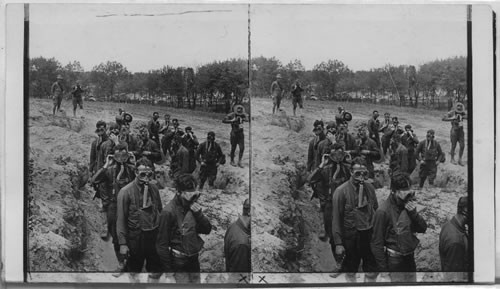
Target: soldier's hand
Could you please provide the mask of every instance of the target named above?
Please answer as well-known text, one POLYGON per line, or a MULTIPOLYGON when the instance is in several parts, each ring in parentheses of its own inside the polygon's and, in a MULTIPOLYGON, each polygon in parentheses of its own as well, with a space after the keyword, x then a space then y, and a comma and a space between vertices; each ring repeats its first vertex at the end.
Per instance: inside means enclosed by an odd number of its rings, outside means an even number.
POLYGON ((120 245, 120 254, 124 256, 128 256, 129 252, 129 249, 127 245, 120 245))
POLYGON ((368 150, 361 150, 361 154, 365 154, 365 155, 370 153, 370 151, 368 150))
POLYGON ((409 202, 405 204, 405 209, 410 212, 411 211, 416 211, 416 203, 413 201, 409 201, 409 202))
POLYGON ((202 210, 201 206, 196 203, 192 203, 194 204, 191 204, 190 209, 195 213, 200 212, 202 210))
POLYGON ((336 245, 335 249, 335 253, 336 255, 341 256, 345 254, 345 249, 343 245, 336 245))

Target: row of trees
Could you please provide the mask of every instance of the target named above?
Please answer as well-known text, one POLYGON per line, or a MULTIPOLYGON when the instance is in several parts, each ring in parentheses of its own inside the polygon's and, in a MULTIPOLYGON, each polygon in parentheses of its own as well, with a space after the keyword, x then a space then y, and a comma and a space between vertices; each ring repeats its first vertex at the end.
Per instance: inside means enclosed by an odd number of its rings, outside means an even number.
POLYGON ((467 88, 466 77, 466 57, 456 57, 428 62, 419 67, 403 65, 397 66, 387 65, 383 67, 368 70, 352 71, 349 67, 339 60, 328 60, 314 66, 312 70, 306 70, 299 60, 294 60, 285 65, 275 58, 257 57, 252 60, 252 89, 254 95, 269 96, 271 83, 279 72, 282 76, 285 88, 289 88, 295 79, 299 79, 306 89, 306 93, 329 99, 344 100, 353 98, 376 99, 390 99, 416 106, 423 100, 434 102, 441 96, 453 96, 459 101, 465 101, 467 88))

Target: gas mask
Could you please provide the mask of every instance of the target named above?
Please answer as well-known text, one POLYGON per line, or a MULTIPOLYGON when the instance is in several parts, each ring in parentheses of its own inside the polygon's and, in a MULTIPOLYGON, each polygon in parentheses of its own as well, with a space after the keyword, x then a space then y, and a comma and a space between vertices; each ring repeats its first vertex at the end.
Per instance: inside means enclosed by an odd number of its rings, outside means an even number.
POLYGON ((186 191, 182 192, 181 196, 184 200, 186 202, 189 204, 192 204, 198 200, 200 196, 200 192, 194 191, 195 190, 191 191, 186 191))
POLYGON ((404 203, 405 204, 411 201, 415 200, 415 191, 407 190, 401 190, 397 191, 396 195, 400 201, 404 203))
POLYGON ((344 160, 345 156, 345 155, 344 151, 340 150, 336 150, 330 154, 330 159, 335 163, 340 163, 344 160))
POLYGON ((154 174, 152 170, 148 167, 142 165, 137 168, 137 177, 138 181, 142 184, 149 184, 150 181, 153 180, 153 176, 154 174))
POLYGON ((114 156, 114 160, 119 163, 124 163, 128 161, 129 157, 129 153, 127 151, 123 150, 124 151, 115 152, 113 158, 114 156))
POLYGON ((360 183, 364 183, 368 178, 368 171, 365 166, 357 164, 354 164, 352 168, 352 177, 356 182, 360 183))

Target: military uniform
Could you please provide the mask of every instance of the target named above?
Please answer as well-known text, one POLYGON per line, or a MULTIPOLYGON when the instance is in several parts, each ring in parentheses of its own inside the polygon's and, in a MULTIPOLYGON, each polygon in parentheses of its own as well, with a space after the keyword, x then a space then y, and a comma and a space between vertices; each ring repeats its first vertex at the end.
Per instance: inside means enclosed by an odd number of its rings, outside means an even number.
POLYGON ((405 146, 400 143, 399 142, 398 146, 392 154, 391 154, 389 166, 390 176, 391 176, 396 172, 400 172, 406 174, 408 174, 408 151, 405 146))
POLYGON ((444 156, 440 146, 438 142, 434 140, 430 141, 424 140, 418 144, 416 152, 416 156, 419 162, 422 158, 424 162, 420 164, 419 178, 420 176, 420 187, 422 187, 424 183, 427 178, 429 179, 429 184, 433 185, 437 172, 437 162, 443 158, 444 156))
POLYGON ((83 106, 82 93, 85 91, 78 85, 77 84, 74 88, 73 86, 72 95, 73 108, 75 111, 78 105, 81 109, 83 109, 83 106))
POLYGON ((294 84, 292 87, 291 94, 292 92, 292 104, 294 109, 298 108, 296 107, 298 106, 301 108, 303 108, 303 102, 301 92, 302 94, 303 88, 299 85, 294 84))
POLYGON ((411 133, 411 135, 407 132, 405 132, 401 137, 401 142, 406 148, 408 152, 408 174, 412 173, 416 166, 416 161, 415 150, 418 144, 418 139, 414 133, 411 133))
POLYGON ((273 101, 273 105, 274 103, 277 107, 279 109, 281 102, 283 92, 283 88, 280 82, 276 80, 271 85, 271 93, 273 101))
POLYGON ((161 160, 161 154, 157 143, 151 139, 147 139, 146 141, 140 139, 138 143, 138 147, 136 155, 137 160, 143 157, 149 158, 148 159, 153 163, 155 163, 161 160), (142 154, 146 151, 148 151, 152 154, 146 155, 142 154))
POLYGON ((150 139, 154 140, 158 145, 159 147, 160 143, 159 134, 160 126, 161 126, 159 121, 157 120, 151 119, 148 123, 147 128, 149 133, 150 139))
POLYGON ((325 136, 322 137, 316 136, 310 141, 309 145, 308 150, 307 171, 312 171, 320 165, 322 161, 322 156, 325 154, 329 154, 330 152, 331 141, 325 136))
POLYGON ((51 87, 51 92, 54 106, 56 106, 59 111, 60 107, 63 97, 64 89, 63 85, 56 81, 56 82, 53 83, 51 87))
POLYGON ((381 144, 379 134, 380 125, 380 121, 378 119, 374 119, 372 116, 368 122, 368 127, 369 137, 373 140, 374 140, 378 147, 380 147, 381 144))
POLYGON ((443 225, 440 233, 439 244, 439 251, 441 262, 441 270, 444 272, 469 272, 468 249, 468 236, 464 225, 461 225, 455 217, 453 218, 443 225))
POLYGON ((221 160, 223 158, 223 154, 220 145, 214 141, 213 144, 207 141, 201 144, 198 148, 196 154, 199 161, 203 163, 200 168, 200 189, 202 189, 206 180, 208 179, 209 185, 213 187, 217 174, 217 165, 221 160))
POLYGON ((458 142, 459 146, 459 158, 461 158, 463 154, 465 146, 465 135, 463 125, 463 121, 466 117, 465 112, 451 111, 447 113, 447 117, 451 119, 451 128, 450 133, 451 149, 450 154, 453 160, 455 154, 455 150, 458 142))
POLYGON ((232 223, 227 230, 224 239, 224 252, 226 267, 227 272, 251 272, 251 256, 250 233, 250 229, 244 225, 243 221, 239 218, 236 222, 232 223))
POLYGON ((353 158, 354 157, 358 156, 362 156, 365 158, 366 162, 366 167, 369 173, 368 177, 373 179, 375 175, 374 172, 374 167, 373 163, 374 161, 379 159, 380 157, 380 150, 379 148, 373 140, 367 137, 365 140, 359 139, 357 139, 357 146, 355 150, 350 152, 353 158), (361 154, 362 150, 366 150, 371 151, 366 155, 361 154))
POLYGON ((197 167, 191 167, 189 151, 182 145, 180 145, 176 152, 174 154, 172 158, 171 165, 171 171, 173 176, 192 173, 196 168, 197 167))

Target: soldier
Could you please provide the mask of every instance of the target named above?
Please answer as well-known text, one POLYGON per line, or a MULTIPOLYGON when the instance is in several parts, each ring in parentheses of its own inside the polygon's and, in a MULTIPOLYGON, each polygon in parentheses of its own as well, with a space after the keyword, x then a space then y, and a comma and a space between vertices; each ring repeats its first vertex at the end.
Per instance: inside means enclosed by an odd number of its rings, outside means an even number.
POLYGON ((322 161, 322 156, 327 153, 329 153, 330 145, 331 147, 331 142, 326 136, 324 128, 324 124, 322 120, 316 120, 313 125, 314 127, 313 132, 316 136, 310 141, 308 149, 307 169, 308 173, 314 171, 319 165, 322 161))
MULTIPOLYGON (((107 159, 108 155, 112 154, 114 145, 114 143, 106 133, 106 124, 103 120, 96 123, 96 129, 97 139, 92 142, 91 147, 89 170, 93 177, 104 165, 107 159)), ((101 238, 107 239, 109 235, 107 220, 107 209, 111 201, 106 191, 106 187, 104 183, 100 181, 95 181, 92 183, 96 192, 94 199, 97 197, 101 199, 101 215, 102 225, 101 238)))
POLYGON ((354 157, 358 156, 363 157, 366 161, 366 167, 369 173, 368 175, 372 180, 375 176, 374 172, 374 168, 373 161, 380 159, 380 149, 372 139, 368 138, 367 129, 363 127, 358 129, 358 138, 356 141, 356 148, 348 152, 354 157))
POLYGON ((73 114, 75 118, 76 116, 76 111, 78 105, 82 111, 83 109, 83 104, 82 93, 86 92, 81 88, 81 87, 79 82, 76 82, 76 84, 73 88, 71 94, 72 94, 73 110, 73 114))
POLYGON ((344 151, 342 144, 336 143, 332 145, 331 153, 322 155, 322 161, 318 167, 310 175, 309 183, 315 186, 317 191, 320 202, 320 207, 322 214, 325 234, 319 236, 320 240, 325 241, 329 238, 332 245, 332 253, 335 253, 331 228, 332 216, 332 195, 336 188, 350 178, 350 165, 347 155, 344 151))
POLYGON ((344 150, 347 151, 351 151, 356 149, 356 141, 354 137, 348 131, 347 125, 343 124, 339 124, 338 127, 336 138, 336 142, 345 144, 344 145, 344 150))
MULTIPOLYGON (((158 162, 161 158, 161 154, 159 150, 158 144, 149 137, 149 133, 147 127, 142 126, 139 131, 140 135, 140 139, 138 143, 138 148, 136 158, 139 159, 145 157, 149 159, 152 163, 158 162)), ((154 164, 153 169, 154 171, 154 164)))
POLYGON ((126 123, 124 119, 125 111, 121 108, 118 109, 118 114, 115 118, 116 122, 120 127, 126 123))
POLYGON ((304 89, 302 88, 300 83, 298 78, 292 86, 291 91, 292 95, 293 115, 296 116, 296 109, 298 105, 301 108, 299 109, 303 109, 303 101, 301 93, 302 93, 304 89))
POLYGON ((405 146, 401 142, 401 136, 395 133, 391 139, 391 155, 389 165, 389 177, 399 172, 403 174, 408 175, 408 151, 405 146))
POLYGON ((413 131, 411 125, 409 125, 409 124, 405 126, 405 132, 401 137, 401 143, 405 146, 408 151, 408 174, 412 173, 416 166, 416 161, 415 150, 419 142, 417 137, 413 131))
POLYGON ((338 126, 342 124, 346 126, 347 128, 348 124, 348 123, 346 119, 345 118, 346 111, 343 106, 339 106, 338 109, 338 113, 335 117, 335 118, 337 125, 338 126))
POLYGON ((216 178, 219 165, 223 160, 224 156, 222 152, 221 148, 219 144, 215 142, 215 133, 211 130, 207 135, 207 141, 202 143, 198 148, 196 154, 196 158, 200 164, 200 181, 199 190, 202 190, 205 182, 208 178, 209 187, 211 188, 214 186, 214 182, 216 178))
POLYGON ((426 222, 419 214, 416 209, 416 205, 414 199, 414 193, 410 189, 410 180, 405 176, 400 174, 391 178, 391 193, 387 199, 379 208, 375 214, 373 224, 373 236, 371 242, 371 248, 377 262, 378 272, 390 272, 389 274, 392 282, 416 282, 416 267, 414 253, 419 241, 414 233, 425 233, 427 226, 426 222))
POLYGON ((117 271, 120 272, 124 270, 125 261, 119 250, 119 245, 116 228, 117 214, 117 196, 119 191, 126 185, 135 179, 135 158, 130 155, 125 144, 119 144, 114 147, 114 155, 108 155, 105 165, 92 177, 91 183, 101 182, 104 187, 104 191, 107 196, 106 198, 109 202, 104 209, 106 213, 107 221, 107 227, 108 231, 111 235, 115 253, 119 263, 117 271))
POLYGON ((165 114, 164 117, 164 123, 162 127, 160 128, 159 133, 161 133, 165 135, 169 130, 170 132, 170 114, 165 114))
POLYGON ((277 74, 276 79, 276 80, 272 82, 271 87, 271 96, 273 100, 273 107, 272 111, 274 115, 276 109, 280 109, 281 100, 285 92, 282 84, 281 83, 281 74, 277 74))
POLYGON ((150 138, 155 141, 158 145, 159 147, 160 143, 159 136, 160 126, 160 122, 158 121, 159 115, 159 113, 157 112, 153 112, 153 114, 152 118, 148 123, 147 127, 149 134, 150 138))
POLYGON ((250 203, 248 197, 243 204, 243 211, 241 216, 239 216, 238 220, 231 224, 227 230, 224 239, 224 252, 226 267, 226 272, 251 272, 251 257, 250 234, 250 203))
POLYGON ((224 118, 222 122, 227 124, 231 124, 231 131, 230 135, 231 151, 230 153, 231 163, 232 166, 236 166, 234 159, 236 148, 237 145, 239 148, 239 156, 237 165, 241 168, 243 167, 241 163, 244 151, 244 140, 245 142, 243 127, 242 128, 243 123, 248 121, 248 117, 245 113, 243 105, 235 105, 233 109, 235 111, 229 114, 224 118))
POLYGON ((390 146, 390 138, 392 134, 391 128, 390 126, 391 124, 390 113, 385 112, 387 113, 384 113, 384 122, 382 126, 379 130, 379 132, 382 132, 382 139, 381 139, 383 154, 386 155, 388 150, 390 146))
POLYGON ((465 138, 463 124, 463 120, 467 119, 467 115, 464 109, 464 105, 459 102, 456 105, 455 110, 449 112, 444 116, 442 120, 451 122, 451 129, 450 133, 451 147, 450 156, 451 154, 451 163, 456 164, 455 157, 454 159, 457 142, 459 143, 459 157, 458 164, 463 166, 462 158, 464 150, 465 141, 464 138, 465 138))
POLYGON ((161 145, 163 152, 165 155, 169 154, 172 158, 173 154, 172 147, 172 142, 174 138, 174 136, 180 132, 182 132, 181 128, 179 128, 179 124, 178 119, 175 118, 171 120, 172 128, 169 128, 170 124, 170 122, 165 121, 165 125, 163 130, 162 128, 162 132, 164 135, 161 141, 161 145))
POLYGON ((422 188, 427 178, 429 179, 429 185, 433 185, 434 181, 436 177, 437 170, 437 166, 438 162, 445 162, 445 156, 441 149, 440 145, 435 139, 435 133, 432 129, 427 131, 426 140, 421 141, 418 145, 416 151, 416 157, 420 164, 420 169, 419 173, 420 181, 419 187, 422 188))
POLYGON ((376 142, 376 143, 379 148, 381 144, 380 141, 379 133, 380 125, 380 121, 378 120, 379 114, 377 110, 374 110, 372 114, 372 118, 368 121, 368 127, 369 137, 376 142))
POLYGON ((375 193, 375 189, 371 184, 366 182, 368 171, 366 167, 366 162, 364 159, 357 157, 352 162, 350 179, 338 187, 333 194, 332 206, 333 206, 332 226, 333 242, 335 246, 334 256, 341 268, 340 271, 346 273, 346 279, 351 282, 357 282, 354 273, 357 272, 362 259, 362 268, 365 273, 365 281, 372 282, 376 281, 377 271, 376 263, 370 248, 370 243, 372 232, 373 216, 378 207, 378 203, 375 193))
POLYGON ((441 262, 441 268, 443 272, 469 272, 468 249, 468 235, 466 226, 469 220, 468 215, 468 197, 461 197, 458 202, 457 209, 457 214, 442 227, 439 240, 439 251, 441 262))
POLYGON ((60 74, 59 76, 58 74, 56 82, 53 83, 51 87, 51 92, 53 100, 53 114, 54 116, 57 108, 58 113, 60 111, 61 101, 62 103, 63 95, 65 90, 63 84, 62 85, 63 78, 60 74))
POLYGON ((119 136, 119 143, 123 143, 127 145, 127 150, 135 155, 139 154, 138 153, 137 151, 138 149, 138 141, 135 136, 133 136, 130 132, 130 126, 127 122, 121 126, 119 136))
POLYGON ((197 138, 194 134, 191 127, 189 127, 189 126, 185 128, 185 132, 183 140, 185 145, 184 145, 188 151, 189 153, 189 165, 191 170, 194 171, 196 168, 196 152, 198 148, 199 143, 197 138))
POLYGON ((146 158, 142 158, 136 162, 136 178, 130 183, 121 189, 118 194, 117 205, 117 235, 120 248, 120 254, 127 259, 125 271, 137 273, 141 272, 145 264, 146 271, 150 273, 149 277, 156 280, 160 278, 162 270, 161 262, 156 250, 156 245, 160 216, 162 209, 162 203, 158 189, 155 184, 151 183, 154 175, 153 168, 153 163, 146 158))
POLYGON ((189 152, 185 146, 184 133, 180 130, 174 137, 172 145, 172 150, 171 173, 174 178, 179 175, 190 174, 195 170, 190 166, 190 159, 189 152))
POLYGON ((196 202, 200 196, 200 193, 196 191, 197 184, 193 176, 189 174, 183 174, 175 177, 175 184, 177 191, 176 195, 166 206, 161 213, 159 224, 159 231, 156 246, 164 272, 175 272, 176 282, 200 283, 200 272, 199 253, 203 247, 204 242, 199 236, 199 234, 210 234, 212 227, 207 217, 203 214, 201 206, 196 202), (187 280, 181 280, 183 277, 187 277, 187 280))

